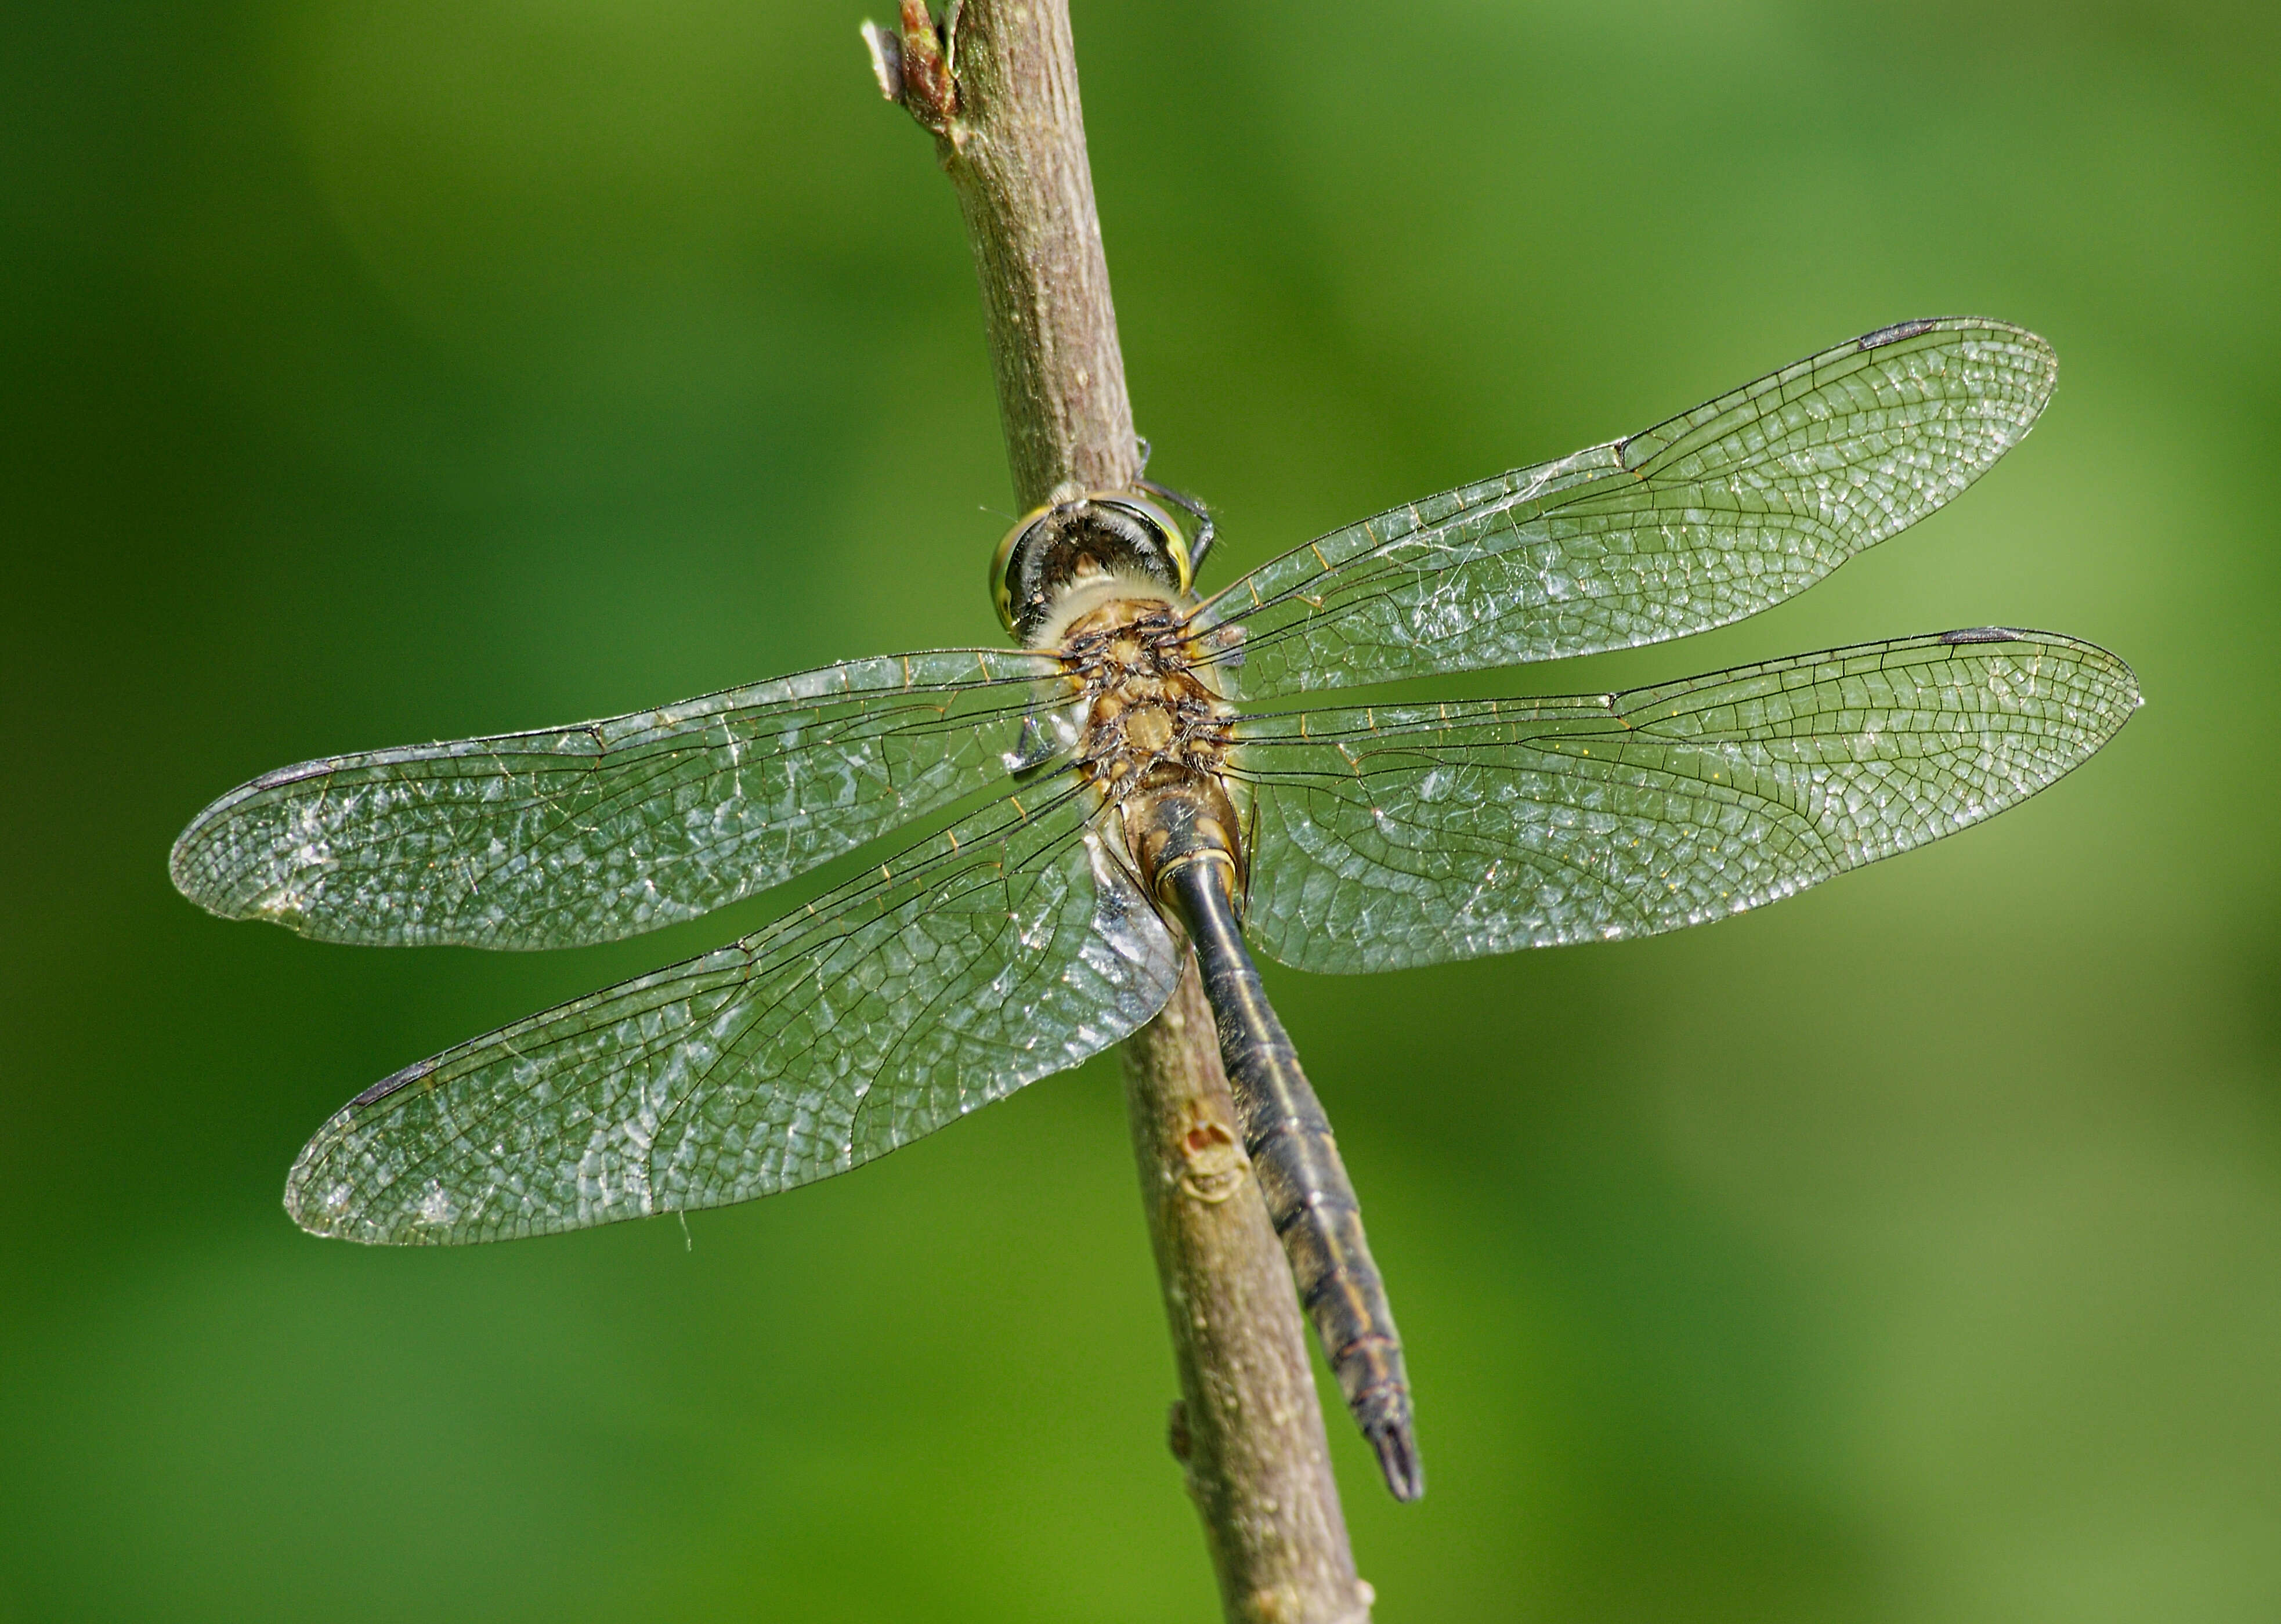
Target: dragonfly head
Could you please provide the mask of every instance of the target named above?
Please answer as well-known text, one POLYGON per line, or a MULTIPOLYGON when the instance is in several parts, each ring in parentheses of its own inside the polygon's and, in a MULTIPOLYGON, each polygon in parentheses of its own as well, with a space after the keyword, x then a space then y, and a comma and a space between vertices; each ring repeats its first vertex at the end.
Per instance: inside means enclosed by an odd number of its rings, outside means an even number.
POLYGON ((991 591, 1002 624, 1026 645, 1033 645, 1071 592, 1120 582, 1142 587, 1144 594, 1174 599, 1187 593, 1192 579, 1191 556, 1187 535, 1165 510, 1145 495, 1129 491, 1100 491, 1082 493, 1035 509, 1017 522, 1001 542, 991 566, 991 591))

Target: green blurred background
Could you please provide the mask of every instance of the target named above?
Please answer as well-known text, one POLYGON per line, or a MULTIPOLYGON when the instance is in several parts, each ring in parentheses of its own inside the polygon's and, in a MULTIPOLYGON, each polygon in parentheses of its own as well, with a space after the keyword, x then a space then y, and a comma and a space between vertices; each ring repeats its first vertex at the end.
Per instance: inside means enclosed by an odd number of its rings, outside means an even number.
MULTIPOLYGON (((776 900, 625 945, 536 957, 333 948, 200 915, 166 884, 167 843, 204 801, 256 771, 321 753, 604 715, 854 654, 996 638, 981 572, 1010 499, 966 246, 926 141, 872 91, 851 5, 768 0, 88 0, 12 9, 0 38, 0 616, 9 734, 0 806, 0 1620, 1151 1620, 1211 1615, 1210 1576, 1162 1432, 1173 1383, 1110 1062, 1057 1079, 859 1174, 756 1206, 457 1252, 371 1252, 301 1236, 277 1206, 295 1148, 352 1092, 451 1040, 750 928, 776 900)), ((1331 1429, 1357 1551, 1386 1620, 2271 1620, 2281 1612, 2281 978, 2273 687, 2281 359, 2281 28, 2273 8, 2026 4, 1079 4, 1094 162, 1138 416, 1164 476, 1221 507, 1229 571, 1384 504, 1628 431, 1829 342, 1919 313, 2000 314, 2055 341, 2063 383, 2037 434, 1967 499, 1788 607, 1694 643, 1450 689, 1569 692, 1883 635, 1995 622, 2068 630, 2133 661, 2149 703, 2109 751, 2045 797, 1983 830, 1739 920, 1679 936, 1341 983, 1268 972, 1346 1147, 1411 1349, 1432 1494, 1393 1506, 1342 1420, 1331 1429)))

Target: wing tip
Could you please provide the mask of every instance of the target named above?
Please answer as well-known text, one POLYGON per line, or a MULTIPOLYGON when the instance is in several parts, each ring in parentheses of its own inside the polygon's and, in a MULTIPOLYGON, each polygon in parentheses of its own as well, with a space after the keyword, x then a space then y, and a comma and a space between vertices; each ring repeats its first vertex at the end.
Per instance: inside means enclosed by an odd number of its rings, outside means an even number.
POLYGON ((2055 387, 2058 371, 2058 352, 2049 341, 2029 328, 1992 317, 1954 315, 1914 319, 1897 322, 1860 336, 1849 346, 1854 352, 1865 354, 1929 336, 1937 338, 1976 335, 2005 343, 2036 358, 2030 386, 2031 401, 2020 427, 2023 434, 2044 408, 2055 387))
POLYGON ((181 832, 170 848, 167 863, 169 878, 180 895, 211 913, 220 913, 205 888, 198 858, 205 816, 203 813, 181 832))
POLYGON ((437 1185, 421 1203, 407 1210, 399 1205, 390 1224, 375 1218, 369 1195, 389 1195, 388 1186, 370 1193, 352 1179, 330 1173, 323 1164, 335 1127, 346 1117, 344 1110, 310 1141, 289 1173, 282 1204, 295 1226, 312 1236, 368 1246, 417 1246, 443 1244, 468 1238, 453 1227, 460 1213, 437 1185))
POLYGON ((2144 705, 2145 698, 2133 669, 2122 657, 2096 642, 2064 633, 2029 628, 1991 625, 1957 629, 1937 634, 1935 640, 1942 646, 1962 646, 2012 642, 2061 648, 2087 659, 2104 669, 2115 680, 2122 696, 2128 700, 2123 719, 2144 705))
POLYGON ((169 850, 168 865, 169 878, 180 893, 205 910, 223 917, 236 917, 215 880, 220 863, 213 851, 213 837, 230 810, 255 789, 253 783, 237 786, 201 808, 178 835, 169 850))
POLYGON ((296 1225, 307 1233, 325 1238, 363 1239, 352 1215, 357 1192, 352 1181, 338 1177, 328 1178, 328 1164, 357 1108, 353 1102, 332 1114, 296 1156, 288 1174, 282 1197, 283 1209, 296 1225))
POLYGON ((296 1226, 313 1235, 368 1244, 398 1244, 435 1240, 436 1236, 403 1227, 389 1228, 371 1217, 370 1192, 339 1164, 344 1153, 354 1154, 351 1135, 367 1110, 434 1071, 433 1057, 397 1071, 367 1088, 333 1113, 298 1154, 288 1173, 282 1203, 296 1226))
POLYGON ((266 774, 238 785, 201 808, 178 836, 169 851, 168 873, 174 888, 185 898, 215 916, 229 920, 267 919, 301 932, 308 895, 289 875, 263 888, 247 884, 260 862, 247 862, 243 850, 233 862, 227 837, 241 808, 320 763, 305 763, 266 774))

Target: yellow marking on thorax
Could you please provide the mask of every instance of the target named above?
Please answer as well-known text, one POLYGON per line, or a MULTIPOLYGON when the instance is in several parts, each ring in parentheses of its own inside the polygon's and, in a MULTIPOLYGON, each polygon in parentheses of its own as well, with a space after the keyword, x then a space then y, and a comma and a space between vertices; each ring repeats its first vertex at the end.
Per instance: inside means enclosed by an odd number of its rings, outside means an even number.
POLYGON ((1126 824, 1134 816, 1154 828, 1166 796, 1230 809, 1226 823, 1234 824, 1226 780, 1234 711, 1209 680, 1209 664, 1200 660, 1195 628, 1181 607, 1156 599, 1134 597, 1089 605, 1069 623, 1055 650, 1082 717, 1076 756, 1080 769, 1106 805, 1118 808, 1117 831, 1129 842, 1137 833, 1126 824))
POLYGON ((1176 731, 1175 720, 1162 705, 1153 705, 1132 713, 1124 729, 1125 740, 1133 748, 1159 754, 1172 743, 1176 731))

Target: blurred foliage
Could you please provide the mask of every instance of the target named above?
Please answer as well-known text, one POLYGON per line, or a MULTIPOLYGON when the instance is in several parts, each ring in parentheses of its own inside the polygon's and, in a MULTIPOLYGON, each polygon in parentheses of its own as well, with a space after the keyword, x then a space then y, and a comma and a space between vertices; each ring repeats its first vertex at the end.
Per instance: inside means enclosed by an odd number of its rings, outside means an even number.
MULTIPOLYGON (((202 802, 254 771, 322 752, 601 715, 858 653, 995 638, 981 573, 1009 498, 966 249, 925 142, 872 94, 848 8, 780 0, 90 0, 12 9, 0 34, 1 674, 14 744, 0 806, 6 1180, 0 1187, 0 1619, 1155 1619, 1210 1613, 1209 1572, 1161 1433, 1172 1382, 1110 1063, 1053 1080, 863 1172, 771 1203, 460 1253, 372 1253, 301 1237, 275 1204, 292 1151, 349 1093, 449 1041, 748 927, 769 904, 623 946, 540 957, 332 949, 199 916, 166 885, 166 845, 202 802)), ((1887 634, 1999 621, 2090 636, 2135 661, 2150 703, 2111 750, 2053 792, 1983 830, 1738 921, 1675 937, 1338 984, 1269 972, 1345 1145, 1412 1349, 1433 1493, 1395 1508, 1342 1424, 1334 1442, 1380 1620, 2254 1620, 2281 1614, 2281 945, 2272 648, 2281 563, 2281 22, 2271 6, 1980 4, 1079 4, 1089 130, 1137 409, 1162 476, 1220 505, 1229 570, 1385 503, 1629 430, 1834 339, 1908 315, 1979 311, 2037 327, 2062 353, 2061 391, 2037 435, 1968 499, 1780 611, 1689 644, 1475 685, 1566 692, 1887 634)))

